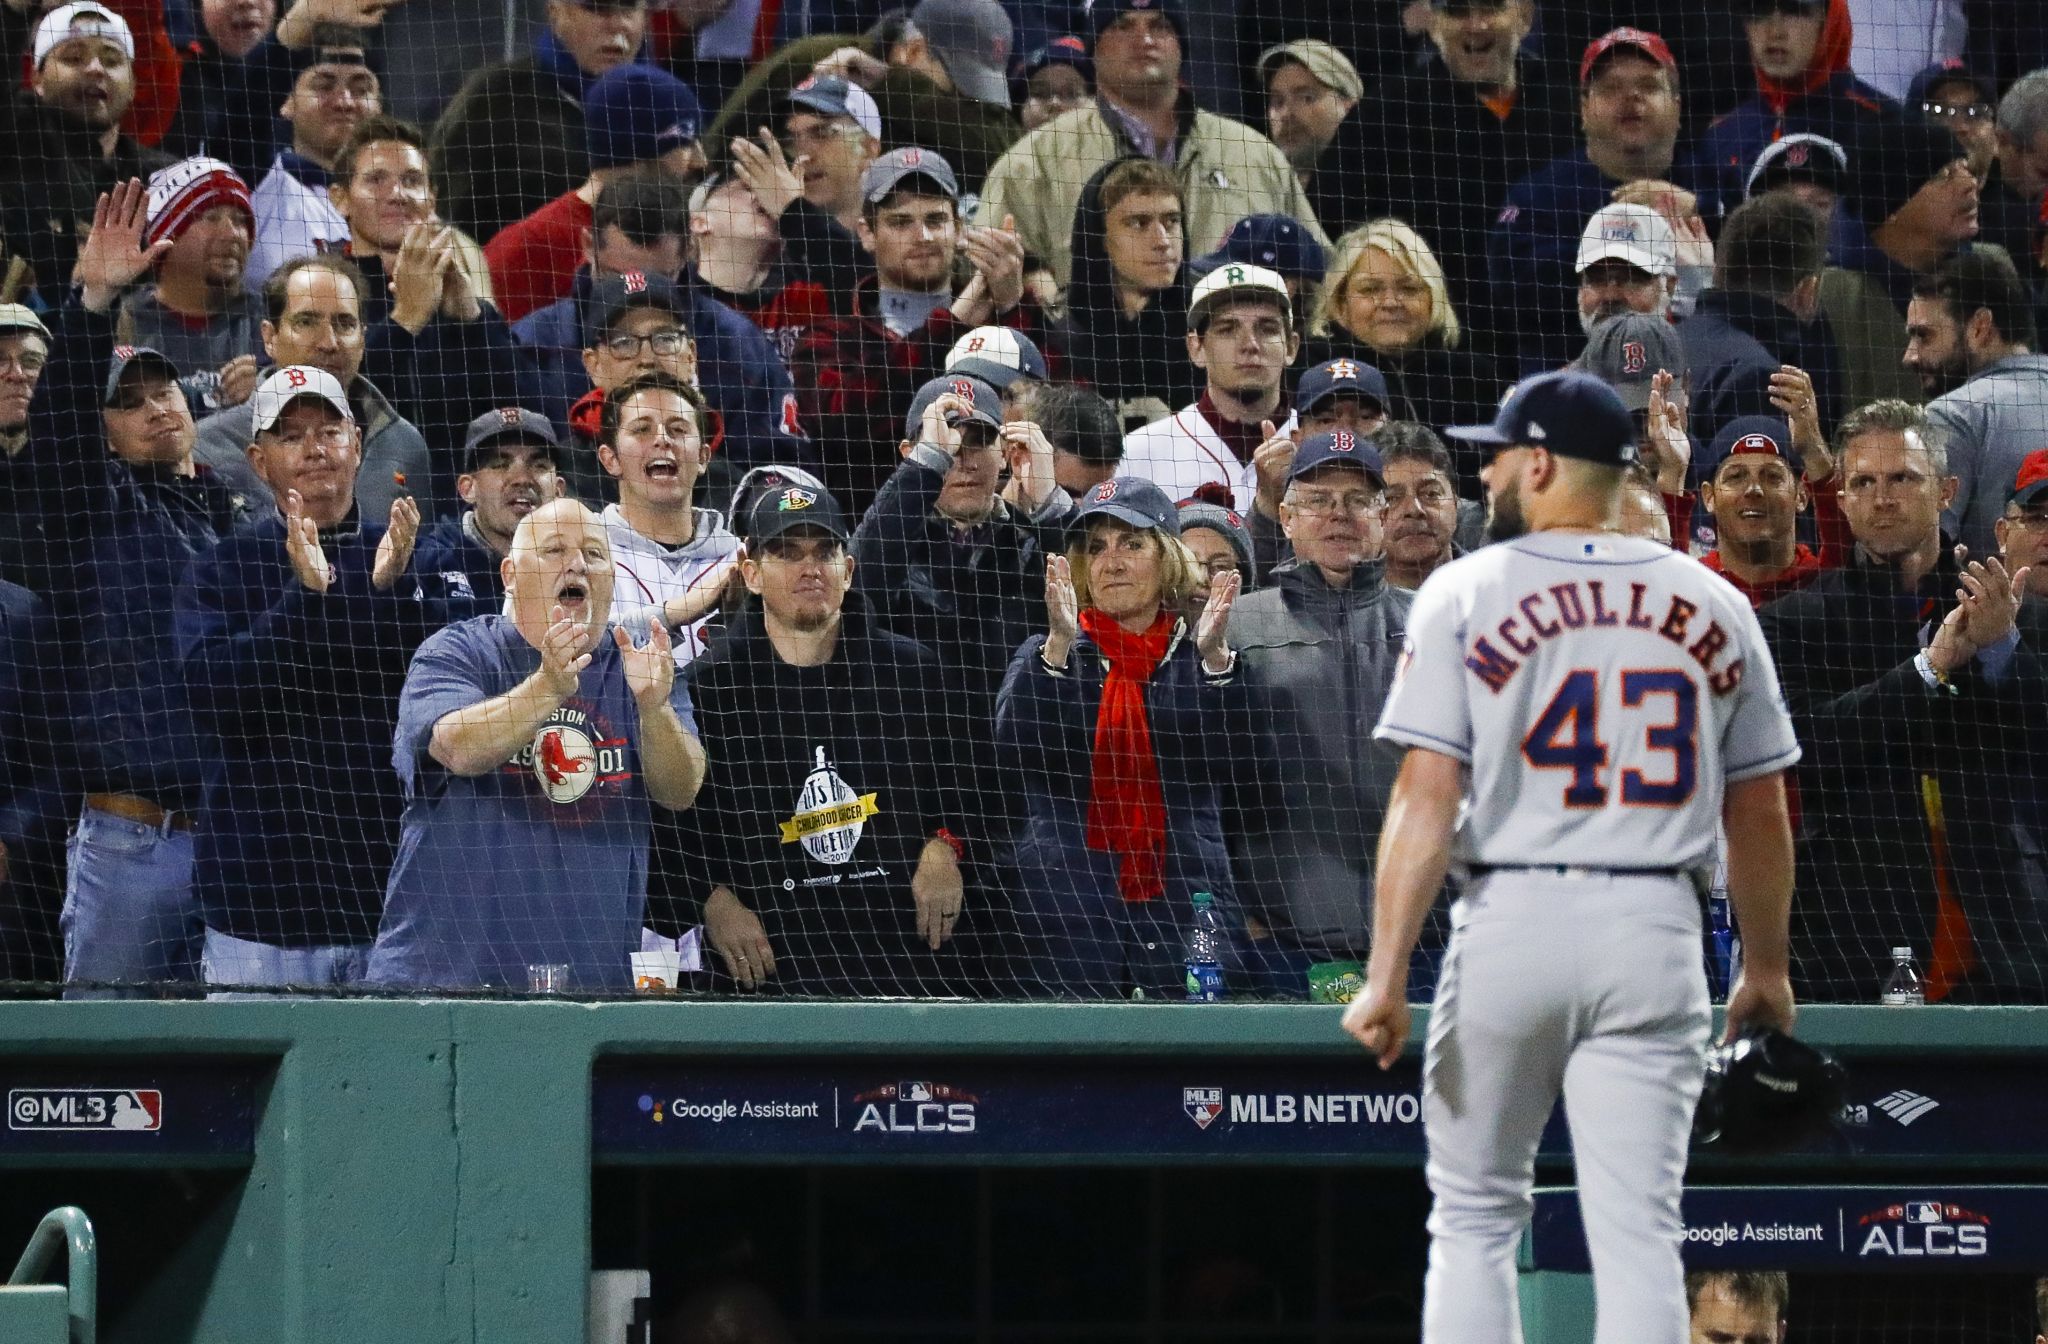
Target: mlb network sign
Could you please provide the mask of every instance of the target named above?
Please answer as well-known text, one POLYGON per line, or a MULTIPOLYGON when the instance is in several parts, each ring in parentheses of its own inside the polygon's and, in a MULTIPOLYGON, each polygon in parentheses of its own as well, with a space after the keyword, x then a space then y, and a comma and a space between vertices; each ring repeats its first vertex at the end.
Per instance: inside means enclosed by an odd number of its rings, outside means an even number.
POLYGON ((51 1131, 159 1132, 163 1122, 163 1092, 153 1089, 56 1089, 11 1089, 8 1094, 8 1129, 19 1131, 51 1131))

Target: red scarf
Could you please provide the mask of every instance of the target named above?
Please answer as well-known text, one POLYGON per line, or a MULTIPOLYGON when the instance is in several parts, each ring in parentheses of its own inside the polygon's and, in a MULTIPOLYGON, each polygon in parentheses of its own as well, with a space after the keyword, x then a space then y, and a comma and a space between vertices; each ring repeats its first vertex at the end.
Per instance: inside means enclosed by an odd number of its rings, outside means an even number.
POLYGON ((1145 703, 1145 687, 1172 643, 1176 621, 1163 610, 1144 634, 1131 634, 1111 618, 1090 607, 1079 614, 1079 625, 1109 662, 1095 725, 1091 765, 1092 788, 1087 811, 1086 844, 1090 850, 1116 853, 1119 858, 1118 887, 1124 901, 1151 901, 1164 895, 1166 813, 1145 703))

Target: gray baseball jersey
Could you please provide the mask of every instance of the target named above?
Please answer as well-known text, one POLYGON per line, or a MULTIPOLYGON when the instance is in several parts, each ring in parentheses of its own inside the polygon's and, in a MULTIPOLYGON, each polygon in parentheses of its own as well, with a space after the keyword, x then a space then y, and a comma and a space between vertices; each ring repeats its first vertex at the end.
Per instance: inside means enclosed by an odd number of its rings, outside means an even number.
POLYGON ((1470 768, 1453 857, 1466 863, 1620 868, 1705 867, 1713 864, 1725 785, 1784 769, 1801 755, 1768 648, 1750 605, 1732 586, 1689 557, 1646 539, 1550 531, 1483 548, 1432 573, 1414 600, 1402 666, 1374 736, 1454 756, 1470 768))

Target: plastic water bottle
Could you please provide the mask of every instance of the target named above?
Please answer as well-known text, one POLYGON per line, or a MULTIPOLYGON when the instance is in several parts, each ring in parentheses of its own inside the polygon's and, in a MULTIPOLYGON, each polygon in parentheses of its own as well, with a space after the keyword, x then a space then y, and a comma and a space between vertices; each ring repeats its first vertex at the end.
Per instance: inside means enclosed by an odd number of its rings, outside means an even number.
POLYGON ((1735 955, 1735 939, 1730 920, 1729 899, 1725 892, 1716 891, 1709 899, 1710 927, 1712 954, 1712 971, 1709 984, 1715 1002, 1724 1002, 1736 976, 1735 955))
POLYGON ((1921 1005, 1925 1003, 1925 993, 1922 979, 1916 965, 1912 949, 1906 945, 1892 948, 1893 966, 1881 990, 1880 1003, 1887 1006, 1921 1005))
POLYGON ((1185 949, 1185 980, 1187 1000, 1191 1002, 1219 1002, 1226 997, 1220 958, 1223 941, 1223 930, 1213 903, 1213 894, 1197 891, 1193 896, 1193 916, 1188 931, 1185 949))

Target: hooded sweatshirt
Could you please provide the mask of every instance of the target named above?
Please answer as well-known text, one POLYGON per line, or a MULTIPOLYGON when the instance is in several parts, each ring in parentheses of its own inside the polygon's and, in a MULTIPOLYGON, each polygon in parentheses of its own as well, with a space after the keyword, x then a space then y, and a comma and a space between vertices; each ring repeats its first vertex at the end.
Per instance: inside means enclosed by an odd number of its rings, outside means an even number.
POLYGON ((1076 210, 1071 238, 1072 280, 1068 290, 1065 341, 1075 380, 1092 386, 1115 406, 1126 429, 1156 420, 1193 400, 1202 388, 1202 376, 1186 355, 1187 310, 1194 280, 1184 261, 1172 286, 1158 293, 1137 316, 1126 316, 1117 297, 1114 273, 1106 251, 1107 212, 1102 202, 1102 181, 1123 159, 1117 159, 1093 175, 1085 185, 1076 210))
POLYGON ((1741 200, 1748 171, 1764 147, 1792 133, 1813 132, 1845 144, 1853 140, 1858 124, 1899 110, 1898 104, 1850 72, 1853 29, 1847 0, 1829 0, 1821 32, 1807 70, 1798 80, 1781 82, 1752 66, 1758 94, 1709 124, 1700 149, 1702 177, 1717 175, 1726 200, 1741 200))

